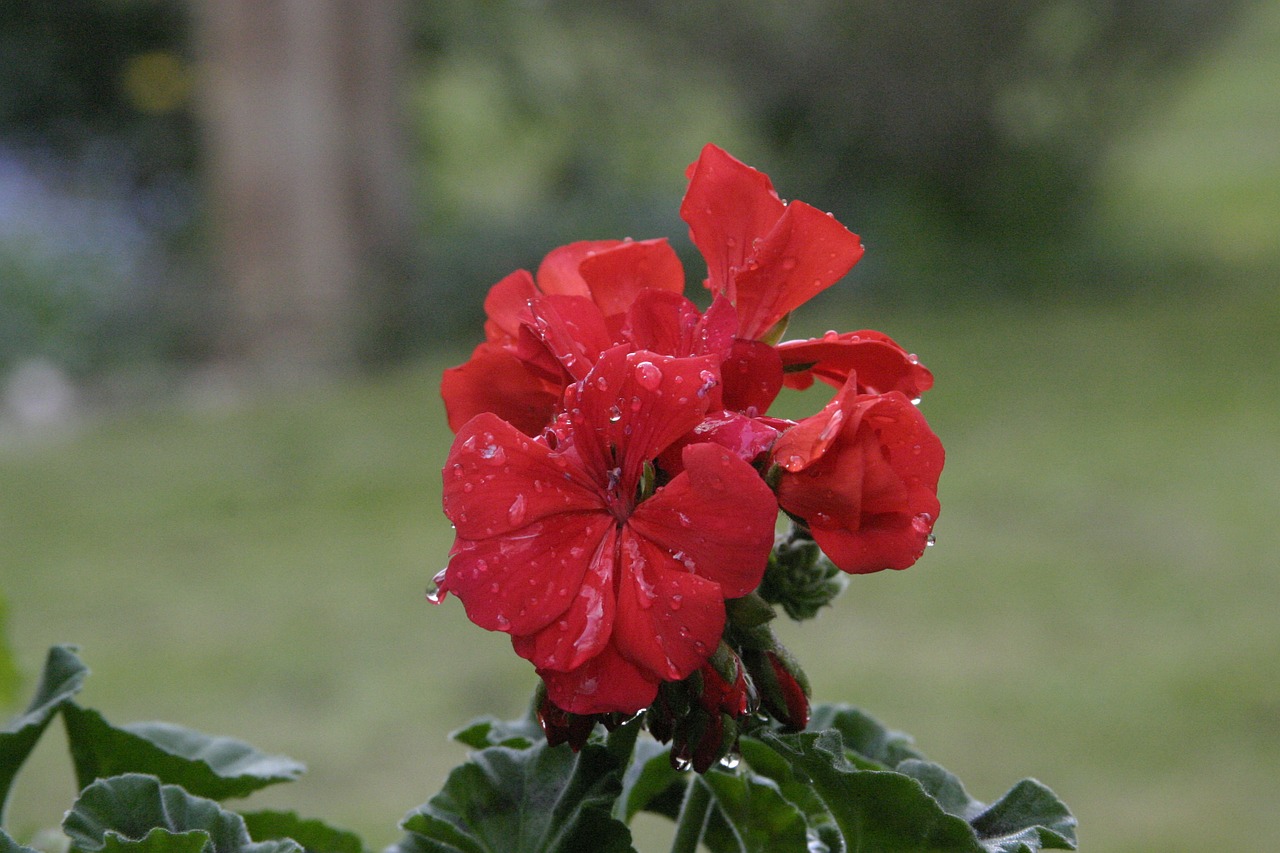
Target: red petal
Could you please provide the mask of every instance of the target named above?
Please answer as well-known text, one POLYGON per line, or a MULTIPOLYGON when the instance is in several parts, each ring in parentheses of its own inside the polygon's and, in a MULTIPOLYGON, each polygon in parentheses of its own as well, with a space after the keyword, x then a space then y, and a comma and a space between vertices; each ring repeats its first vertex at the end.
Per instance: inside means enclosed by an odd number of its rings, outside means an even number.
POLYGON ((494 285, 486 296, 484 307, 488 319, 485 325, 487 340, 492 341, 514 340, 518 335, 523 316, 526 311, 529 300, 538 295, 532 276, 526 270, 517 270, 494 285))
POLYGON ((469 619, 481 627, 518 635, 535 633, 550 624, 570 608, 601 540, 616 526, 608 514, 579 512, 551 516, 511 535, 478 540, 457 539, 446 571, 445 586, 462 601, 469 619))
POLYGON ((537 274, 537 283, 544 294, 568 295, 590 297, 591 292, 579 269, 583 261, 594 255, 621 245, 623 241, 615 240, 603 240, 599 241, 580 241, 556 249, 547 254, 540 265, 537 274))
POLYGON ((772 454, 774 462, 788 472, 795 473, 803 470, 823 455, 838 435, 856 405, 856 387, 851 383, 846 383, 819 413, 801 420, 793 427, 782 434, 773 447, 772 454))
POLYGON ((739 319, 738 337, 754 339, 762 336, 787 314, 844 276, 863 255, 861 240, 832 217, 798 200, 790 204, 772 229, 747 258, 737 276, 733 296, 739 319))
MULTIPOLYGON (((690 168, 690 183, 680 209, 681 218, 689 225, 691 238, 706 260, 708 271, 708 287, 717 294, 730 289, 734 270, 743 267, 745 258, 754 251, 752 242, 770 232, 786 207, 774 191, 768 176, 744 164, 710 143, 704 147, 698 160, 690 168)), ((727 294, 732 300, 736 295, 730 290, 727 294)))
POLYGON ((724 411, 707 417, 689 433, 665 451, 659 458, 659 465, 664 471, 673 476, 684 470, 683 449, 692 444, 711 443, 727 449, 738 458, 750 464, 770 449, 780 434, 780 430, 764 419, 754 418, 735 412, 724 411))
POLYGON ((613 713, 633 714, 651 705, 657 695, 659 680, 621 656, 611 643, 597 655, 570 672, 539 670, 550 698, 556 705, 571 713, 582 714, 613 713))
POLYGON ((541 442, 531 439, 493 414, 484 413, 467 422, 457 434, 444 468, 443 503, 446 516, 454 523, 459 537, 474 540, 511 533, 551 515, 579 511, 604 511, 604 504, 596 485, 579 467, 541 442))
POLYGON ((776 398, 783 384, 783 365, 775 348, 759 341, 740 339, 734 342, 731 352, 721 365, 721 372, 724 383, 723 402, 724 408, 735 411, 761 413, 766 411, 776 398))
POLYGON ((576 595, 568 608, 539 632, 526 637, 513 637, 513 644, 518 654, 530 660, 541 669, 566 671, 574 669, 601 652, 613 633, 616 598, 614 587, 614 576, 617 570, 617 526, 611 524, 597 546, 576 595))
POLYGON ((533 300, 528 309, 532 317, 530 328, 551 354, 575 380, 583 378, 591 368, 600 353, 613 344, 599 309, 590 299, 579 296, 544 296, 533 300))
POLYGON ((859 397, 835 436, 796 473, 785 470, 778 483, 778 501, 789 512, 806 520, 819 546, 843 571, 860 573, 910 566, 922 553, 939 510, 937 484, 944 460, 943 447, 918 411, 899 391, 884 395, 859 397))
POLYGON ((679 681, 703 665, 718 643, 725 624, 724 597, 718 584, 691 574, 665 550, 624 527, 620 545, 621 560, 617 615, 614 630, 614 644, 622 656, 661 679, 679 681))
POLYGON ((879 394, 898 390, 910 398, 918 398, 933 385, 933 377, 929 371, 888 336, 875 331, 862 330, 856 332, 837 334, 830 332, 820 338, 782 343, 776 348, 785 367, 794 368, 785 375, 786 386, 801 389, 809 387, 815 377, 837 387, 842 386, 850 374, 856 374, 858 394, 879 394))
POLYGON ((684 288, 684 272, 677 255, 664 239, 635 242, 624 242, 612 248, 583 258, 578 272, 588 286, 592 298, 606 317, 625 313, 631 307, 639 293, 648 288, 680 294, 684 288))
POLYGON ((695 304, 681 295, 665 291, 648 289, 640 292, 628 313, 622 332, 635 348, 673 356, 689 356, 703 353, 696 351, 699 325, 703 318, 695 304))
POLYGON ((710 443, 687 446, 683 453, 684 471, 636 508, 628 524, 643 538, 664 548, 684 569, 721 585, 724 598, 739 597, 755 589, 760 583, 772 545, 778 509, 774 495, 755 470, 724 448, 710 443))
POLYGON ((586 467, 602 482, 610 478, 609 471, 620 469, 612 478, 623 500, 631 500, 645 462, 653 459, 701 420, 708 407, 708 394, 720 381, 715 361, 709 357, 675 358, 646 351, 630 352, 623 346, 604 352, 589 375, 576 387, 577 398, 569 403, 575 445, 586 467))
POLYGON ((507 350, 490 343, 483 343, 476 348, 467 363, 443 371, 441 389, 450 428, 455 432, 474 416, 486 412, 493 412, 527 435, 537 435, 549 424, 562 397, 562 389, 534 374, 529 366, 507 350))

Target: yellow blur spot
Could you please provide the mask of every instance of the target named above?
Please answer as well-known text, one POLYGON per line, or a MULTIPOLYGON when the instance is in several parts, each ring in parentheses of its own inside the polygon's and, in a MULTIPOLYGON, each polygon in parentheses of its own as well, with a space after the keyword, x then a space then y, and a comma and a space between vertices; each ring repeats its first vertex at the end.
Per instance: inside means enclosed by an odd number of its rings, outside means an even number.
POLYGON ((122 84, 125 97, 134 108, 144 113, 160 114, 172 111, 182 106, 190 96, 193 83, 193 75, 187 63, 176 54, 166 51, 154 51, 133 56, 129 59, 122 76, 122 84))

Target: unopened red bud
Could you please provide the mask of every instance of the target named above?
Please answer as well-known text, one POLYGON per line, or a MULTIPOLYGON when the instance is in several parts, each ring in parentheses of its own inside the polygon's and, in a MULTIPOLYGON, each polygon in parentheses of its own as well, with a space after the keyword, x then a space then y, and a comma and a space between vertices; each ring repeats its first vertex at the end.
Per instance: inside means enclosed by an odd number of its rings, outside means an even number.
POLYGON ((576 754, 585 745, 596 723, 596 717, 592 715, 578 715, 567 712, 555 705, 544 695, 538 707, 537 716, 549 746, 554 747, 566 742, 576 754))
POLYGON ((805 729, 809 718, 809 703, 802 671, 799 680, 791 670, 798 667, 789 667, 782 657, 773 652, 766 652, 766 657, 773 673, 776 690, 765 691, 765 702, 770 713, 789 730, 798 731, 805 729))

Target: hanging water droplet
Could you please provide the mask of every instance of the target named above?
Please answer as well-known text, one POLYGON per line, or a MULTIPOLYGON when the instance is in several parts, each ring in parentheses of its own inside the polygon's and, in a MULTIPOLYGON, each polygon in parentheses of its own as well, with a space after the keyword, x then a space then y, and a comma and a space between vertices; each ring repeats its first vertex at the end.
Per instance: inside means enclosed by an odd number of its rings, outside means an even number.
POLYGON ((740 756, 733 753, 729 753, 719 760, 719 765, 726 770, 734 770, 740 765, 740 756))
POLYGON ((717 376, 712 372, 708 370, 702 370, 699 375, 702 384, 696 393, 699 398, 705 397, 719 382, 717 376))
POLYGON ((686 772, 692 768, 692 763, 691 759, 685 756, 677 756, 673 755, 672 760, 672 767, 679 772, 686 772))
POLYGON ((933 547, 936 543, 936 535, 930 533, 927 537, 925 543, 926 547, 933 547))
POLYGON ((431 585, 427 592, 426 597, 429 602, 433 604, 438 604, 443 601, 448 591, 443 586, 447 572, 447 568, 441 570, 433 577, 431 585))

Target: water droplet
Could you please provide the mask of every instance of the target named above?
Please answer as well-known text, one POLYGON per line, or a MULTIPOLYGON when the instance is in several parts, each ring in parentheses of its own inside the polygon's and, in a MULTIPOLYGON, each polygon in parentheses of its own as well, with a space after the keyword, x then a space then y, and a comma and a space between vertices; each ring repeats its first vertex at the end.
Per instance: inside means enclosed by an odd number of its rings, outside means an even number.
POLYGON ((834 330, 828 330, 823 334, 822 339, 827 342, 833 342, 839 340, 839 333, 834 330))
POLYGON ((936 536, 930 532, 926 538, 925 543, 926 547, 933 547, 936 543, 936 536))
POLYGON ((662 381, 662 371, 655 365, 651 362, 643 361, 637 364, 635 368, 635 378, 638 384, 650 391, 654 391, 658 389, 662 381))
POLYGON ((672 762, 673 768, 679 772, 686 772, 692 768, 692 763, 691 759, 685 756, 677 756, 673 755, 672 762))
POLYGON ((526 497, 522 494, 517 494, 509 508, 507 513, 509 522, 514 526, 519 526, 524 520, 526 513, 526 497))
POLYGON ((493 444, 489 444, 480 450, 480 456, 490 464, 495 466, 504 464, 506 460, 505 451, 500 445, 493 444))
POLYGON ((793 257, 787 257, 782 260, 781 265, 783 270, 789 271, 794 269, 797 265, 797 260, 793 257))
POLYGON ((510 620, 504 616, 500 615, 496 617, 495 623, 500 631, 506 631, 510 626, 510 620))
POLYGON ((601 391, 608 391, 608 384, 607 380, 604 376, 600 376, 596 378, 595 383, 596 387, 601 391))
POLYGON ((719 383, 717 376, 712 372, 708 370, 702 370, 699 375, 702 384, 696 393, 699 398, 705 397, 709 392, 713 388, 719 383))
POLYGON ((616 423, 620 421, 622 417, 621 409, 616 404, 608 410, 608 420, 612 423, 616 423))
POLYGON ((930 513, 920 513, 913 518, 911 523, 914 530, 921 535, 931 534, 933 519, 930 513))
POLYGON ((470 482, 466 482, 463 486, 463 491, 470 494, 474 489, 474 484, 470 482))
POLYGON ((501 588, 499 583, 495 582, 490 584, 489 589, 492 594, 497 594, 501 588))
POLYGON ((731 752, 720 759, 719 764, 721 767, 727 770, 734 770, 740 765, 740 756, 731 752))
POLYGON ((683 596, 679 594, 675 594, 671 596, 670 605, 672 611, 681 609, 683 600, 683 596))
POLYGON ((433 604, 438 604, 443 601, 447 593, 443 586, 447 572, 447 568, 439 571, 432 579, 432 586, 428 589, 426 597, 429 602, 433 604))
POLYGON ((830 418, 819 434, 819 440, 826 441, 839 432, 845 417, 844 411, 840 409, 836 409, 832 414, 830 418))

